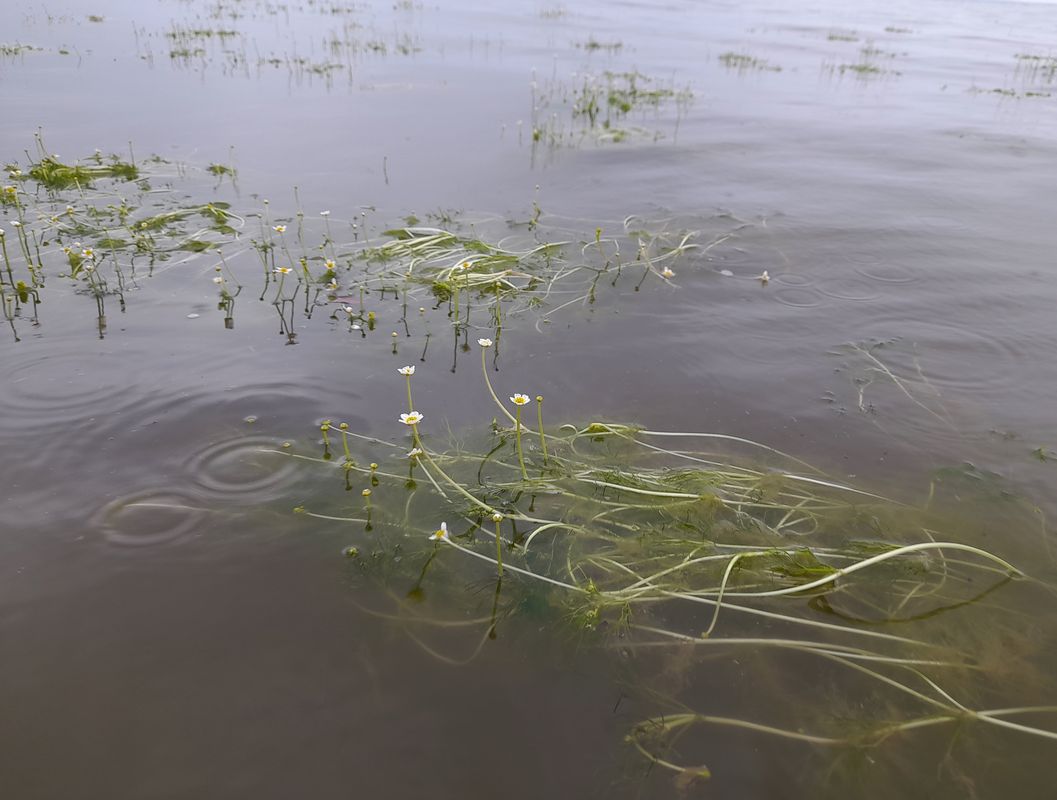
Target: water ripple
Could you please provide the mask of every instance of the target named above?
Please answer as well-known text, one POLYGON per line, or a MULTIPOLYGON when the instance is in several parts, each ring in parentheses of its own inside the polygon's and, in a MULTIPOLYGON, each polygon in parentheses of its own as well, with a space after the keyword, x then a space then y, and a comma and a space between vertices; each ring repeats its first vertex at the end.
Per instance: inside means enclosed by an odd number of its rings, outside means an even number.
POLYGON ((115 499, 103 506, 92 518, 92 527, 99 532, 108 543, 121 547, 131 547, 140 548, 170 546, 186 540, 194 536, 209 512, 198 505, 194 497, 175 490, 165 489, 150 489, 115 499))
POLYGON ((816 289, 825 295, 836 299, 854 301, 868 301, 876 299, 879 295, 878 291, 865 281, 857 278, 837 278, 822 282, 816 289))
POLYGON ((186 465, 186 469, 195 483, 209 492, 224 498, 237 498, 241 501, 261 501, 276 497, 286 489, 297 471, 295 461, 264 450, 279 448, 280 440, 262 436, 245 436, 211 443, 194 455, 186 465))
POLYGON ((856 262, 854 268, 859 274, 871 280, 883 283, 898 284, 904 284, 916 282, 921 278, 914 269, 901 264, 895 263, 886 263, 879 261, 856 262))
POLYGON ((823 304, 824 300, 815 289, 801 288, 781 288, 773 293, 773 298, 778 302, 788 306, 800 308, 811 308, 819 306, 823 304))

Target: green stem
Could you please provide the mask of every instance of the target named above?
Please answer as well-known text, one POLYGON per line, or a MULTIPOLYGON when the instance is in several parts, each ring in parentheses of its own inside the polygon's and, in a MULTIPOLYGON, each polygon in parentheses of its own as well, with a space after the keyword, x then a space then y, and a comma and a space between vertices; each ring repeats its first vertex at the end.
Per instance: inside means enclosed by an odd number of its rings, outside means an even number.
POLYGON ((6 245, 6 236, 0 235, 0 249, 2 249, 3 256, 6 268, 9 278, 11 287, 15 287, 15 283, 6 245))
POLYGON ((500 532, 501 520, 497 518, 495 523, 496 529, 496 549, 497 557, 498 575, 501 579, 503 575, 502 548, 502 542, 500 532))
POLYGON ((496 394, 491 384, 486 363, 486 353, 489 348, 481 348, 482 360, 482 372, 489 392, 493 400, 502 412, 511 422, 515 422, 515 418, 507 410, 496 394))
POLYGON ((545 466, 548 462, 548 454, 546 442, 546 437, 544 433, 542 415, 542 410, 543 396, 539 394, 536 398, 537 404, 537 415, 538 431, 540 439, 543 458, 545 466))
POLYGON ((515 421, 516 447, 519 463, 523 479, 527 481, 528 477, 523 455, 521 436, 521 406, 517 404, 515 412, 516 416, 515 421))

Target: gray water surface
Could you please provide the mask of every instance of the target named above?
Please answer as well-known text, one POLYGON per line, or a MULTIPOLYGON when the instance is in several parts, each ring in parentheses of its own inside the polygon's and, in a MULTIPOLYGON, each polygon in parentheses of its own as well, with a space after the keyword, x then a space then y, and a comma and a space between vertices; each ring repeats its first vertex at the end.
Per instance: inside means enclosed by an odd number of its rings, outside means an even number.
MULTIPOLYGON (((449 213, 497 230, 540 211, 543 228, 585 242, 633 217, 720 244, 678 262, 673 280, 623 284, 538 324, 528 315, 505 328, 497 391, 543 393, 555 424, 604 417, 662 430, 708 430, 768 443, 848 480, 913 504, 924 501, 934 470, 966 463, 1053 518, 1057 483, 1055 316, 1057 277, 1053 188, 1057 183, 1057 6, 1045 2, 727 3, 722 2, 434 3, 68 0, 45 6, 9 0, 1 32, 0 159, 24 161, 36 131, 66 160, 133 149, 167 159, 165 185, 200 202, 216 199, 292 221, 300 205, 318 233, 323 209, 343 231, 378 232, 412 214, 449 213), (684 99, 631 111, 619 141, 570 114, 569 93, 608 71, 646 75, 684 99), (211 184, 200 173, 210 163, 234 164, 238 180, 211 184)), ((513 620, 467 667, 444 664, 381 615, 386 594, 341 556, 363 533, 290 513, 293 506, 322 494, 319 476, 260 452, 288 441, 313 444, 319 419, 343 419, 362 434, 402 443, 400 365, 416 362, 417 404, 441 430, 481 432, 494 413, 472 354, 437 333, 421 363, 422 331, 444 329, 432 310, 393 356, 383 337, 399 326, 398 302, 378 303, 381 337, 359 338, 321 313, 294 320, 295 345, 250 285, 225 329, 205 256, 161 269, 109 308, 101 336, 92 299, 58 289, 0 345, 0 525, 0 790, 16 798, 442 797, 674 797, 684 790, 632 754, 623 739, 632 723, 655 712, 608 655, 581 648, 529 618, 513 620)), ((688 791, 728 798, 1052 796, 1053 742, 990 731, 964 747, 949 731, 927 732, 856 759, 719 730, 697 742, 714 779, 688 791)), ((751 668, 733 661, 655 687, 730 713, 761 711, 751 668)), ((1006 526, 995 510, 989 545, 1052 580, 1048 528, 1006 526)), ((1054 615, 1034 598, 1011 601, 1020 616, 1039 619, 1032 653, 1007 652, 1041 674, 1057 666, 1054 615)), ((828 675, 791 658, 782 683, 825 704, 828 675)), ((1024 704, 1053 703, 1053 681, 1011 678, 1024 704)), ((476 573, 464 579, 485 608, 489 593, 476 573)), ((244 252, 231 265, 252 275, 254 255, 244 252)), ((456 661, 474 643, 452 641, 456 661)))

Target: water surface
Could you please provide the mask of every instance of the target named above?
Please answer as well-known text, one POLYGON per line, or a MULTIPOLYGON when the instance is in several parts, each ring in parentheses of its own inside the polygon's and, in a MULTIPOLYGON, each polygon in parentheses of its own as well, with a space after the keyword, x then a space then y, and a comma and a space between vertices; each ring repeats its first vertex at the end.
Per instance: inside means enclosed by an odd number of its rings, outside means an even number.
MULTIPOLYGON (((532 237, 525 224, 536 212, 546 235, 580 242, 623 233, 629 215, 657 230, 696 231, 702 248, 678 260, 672 280, 624 281, 546 318, 526 313, 504 325, 497 392, 543 393, 554 424, 606 417, 662 430, 708 430, 768 443, 863 487, 922 504, 936 470, 964 466, 946 517, 953 534, 986 546, 1043 580, 1053 579, 1050 532, 994 499, 1014 495, 1052 519, 1057 455, 1051 399, 1056 392, 1052 187, 1057 181, 1057 8, 1046 2, 517 4, 489 10, 472 3, 67 2, 46 7, 14 2, 0 39, 0 154, 24 165, 36 130, 65 161, 128 149, 165 158, 150 181, 160 200, 227 201, 250 222, 229 264, 245 283, 230 329, 218 309, 210 254, 171 260, 107 307, 103 331, 93 301, 50 274, 37 326, 23 316, 0 346, 0 430, 5 446, 0 547, 0 784, 16 797, 451 796, 677 796, 671 777, 639 759, 623 740, 632 724, 657 712, 651 691, 718 714, 764 715, 760 695, 810 697, 851 719, 839 681, 796 656, 771 663, 756 653, 691 667, 644 658, 634 670, 542 617, 514 616, 467 667, 438 661, 379 612, 412 587, 414 568, 387 585, 363 574, 341 553, 376 541, 362 529, 293 514, 301 502, 352 508, 337 479, 261 452, 291 440, 304 453, 315 447, 320 419, 346 420, 359 433, 404 445, 401 365, 416 363, 416 400, 439 438, 446 428, 472 442, 497 412, 481 387, 476 355, 453 344, 443 311, 413 309, 406 336, 398 301, 375 299, 379 330, 364 338, 322 309, 283 328, 271 303, 258 301, 260 266, 247 244, 262 212, 322 236, 325 210, 346 239, 373 236, 415 214, 427 225, 450 216, 494 237, 532 237), (574 91, 609 72, 640 74, 682 98, 635 108, 612 129, 592 128, 570 111, 574 91), (236 167, 236 182, 203 173, 214 162, 236 167)), ((729 797, 1049 795, 1053 743, 999 730, 959 737, 938 729, 914 732, 862 757, 718 730, 680 746, 713 770, 705 790, 729 797)), ((999 649, 1017 664, 1004 688, 1023 705, 1053 702, 1054 618, 1046 594, 1015 586, 992 601, 1016 620, 999 649)), ((466 614, 488 611, 487 574, 452 565, 437 583, 464 588, 466 614)), ((447 639, 445 654, 459 661, 476 639, 447 639)), ((950 623, 970 626, 971 608, 950 623)))

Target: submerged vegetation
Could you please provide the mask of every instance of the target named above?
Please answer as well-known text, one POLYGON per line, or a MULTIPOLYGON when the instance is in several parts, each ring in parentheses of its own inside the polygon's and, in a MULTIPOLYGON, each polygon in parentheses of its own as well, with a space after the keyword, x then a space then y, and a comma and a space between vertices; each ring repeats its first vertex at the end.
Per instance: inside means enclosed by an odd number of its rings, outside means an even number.
POLYGON ((139 163, 131 151, 127 159, 116 155, 105 157, 99 151, 83 161, 68 163, 48 151, 41 136, 36 139, 37 157, 23 167, 11 162, 4 168, 11 183, 0 186, 0 201, 9 220, 0 236, 3 277, 0 282, 5 317, 17 341, 19 322, 40 325, 39 309, 49 282, 57 279, 71 283, 76 292, 94 298, 98 335, 103 336, 107 328, 106 302, 112 297, 124 311, 128 293, 164 264, 181 264, 193 256, 234 241, 246 221, 229 210, 228 203, 179 204, 168 191, 169 203, 161 208, 150 180, 164 175, 172 167, 156 157, 139 163))
MULTIPOLYGON (((6 318, 17 340, 20 321, 39 325, 38 307, 49 279, 72 280, 77 291, 95 298, 99 334, 106 332, 106 299, 115 298, 124 310, 128 291, 162 266, 184 265, 204 256, 214 259, 211 275, 226 328, 234 328, 235 299, 247 282, 259 285, 258 299, 275 305, 289 343, 296 343, 294 313, 310 318, 319 310, 360 337, 401 331, 387 338, 395 352, 400 340, 414 339, 424 354, 436 334, 426 309, 442 312, 455 343, 454 360, 467 345, 470 330, 482 326, 493 329, 498 343, 505 318, 531 315, 540 327, 566 308, 592 305, 605 288, 637 290, 648 280, 670 284, 682 259, 704 255, 746 225, 732 219, 707 242, 697 242, 698 232, 628 217, 616 232, 596 228, 593 238, 582 241, 579 232, 549 224, 544 234, 542 211, 537 204, 531 217, 520 222, 490 217, 460 220, 440 214, 434 227, 411 217, 400 227, 375 231, 365 209, 354 220, 338 221, 329 212, 272 219, 269 202, 254 211, 234 210, 228 201, 189 202, 170 188, 155 189, 151 182, 168 179, 184 168, 156 159, 96 155, 71 164, 50 153, 38 136, 37 157, 25 165, 9 164, 0 200, 12 218, 13 241, 5 241, 2 288, 6 318)), ((233 167, 214 162, 199 173, 218 179, 213 188, 238 176, 233 167)))
POLYGON ((574 76, 567 82, 554 76, 542 82, 533 77, 531 135, 533 144, 541 143, 551 147, 573 146, 587 140, 599 142, 619 142, 631 137, 655 140, 663 135, 661 131, 628 123, 631 117, 644 120, 648 113, 656 114, 670 106, 675 108, 677 120, 694 99, 690 87, 680 87, 672 82, 660 81, 637 71, 606 71, 599 75, 587 74, 574 76))
MULTIPOLYGON (((660 705, 657 715, 638 722, 626 734, 629 745, 655 767, 672 770, 683 783, 709 777, 708 753, 684 753, 678 743, 691 728, 735 728, 761 736, 851 750, 872 749, 924 729, 945 725, 971 738, 966 724, 1057 741, 1057 707, 1001 701, 1005 679, 986 641, 985 626, 993 624, 1011 636, 1018 619, 997 600, 1004 591, 1050 596, 1050 590, 998 555, 968 541, 969 525, 954 539, 943 529, 947 489, 966 499, 961 470, 936 475, 924 506, 911 507, 833 480, 794 457, 738 437, 688 431, 657 431, 603 421, 556 427, 547 424, 543 397, 516 392, 507 399, 492 384, 489 359, 496 342, 480 338, 482 387, 496 405, 489 434, 476 445, 444 446, 432 432, 439 409, 415 403, 413 365, 398 370, 406 383, 406 412, 397 420, 409 431, 406 445, 378 440, 326 419, 321 426, 323 454, 316 456, 285 447, 273 453, 317 468, 338 469, 344 490, 363 488, 361 507, 320 499, 294 509, 300 514, 362 530, 345 552, 358 568, 412 588, 385 613, 434 656, 450 664, 468 661, 520 615, 548 615, 587 646, 599 647, 636 672, 629 690, 660 705), (687 706, 661 679, 675 660, 688 681, 703 668, 717 670, 717 658, 761 669, 759 691, 780 693, 744 715, 687 706), (458 586, 491 573, 495 582, 486 614, 474 616, 477 598, 460 595, 458 586), (826 673, 828 700, 782 665, 826 673), (859 696, 870 697, 870 707, 851 713, 825 710, 825 703, 855 705, 859 696), (423 605, 435 591, 444 599, 423 605), (408 567, 394 570, 396 554, 408 567), (770 720, 759 713, 775 707, 770 720)), ((1010 499, 1004 512, 1005 521, 1029 521, 1038 509, 1010 499)))
POLYGON ((739 71, 766 71, 779 72, 783 69, 779 66, 770 64, 767 60, 759 58, 746 54, 731 51, 722 54, 718 57, 720 62, 727 68, 739 71))

